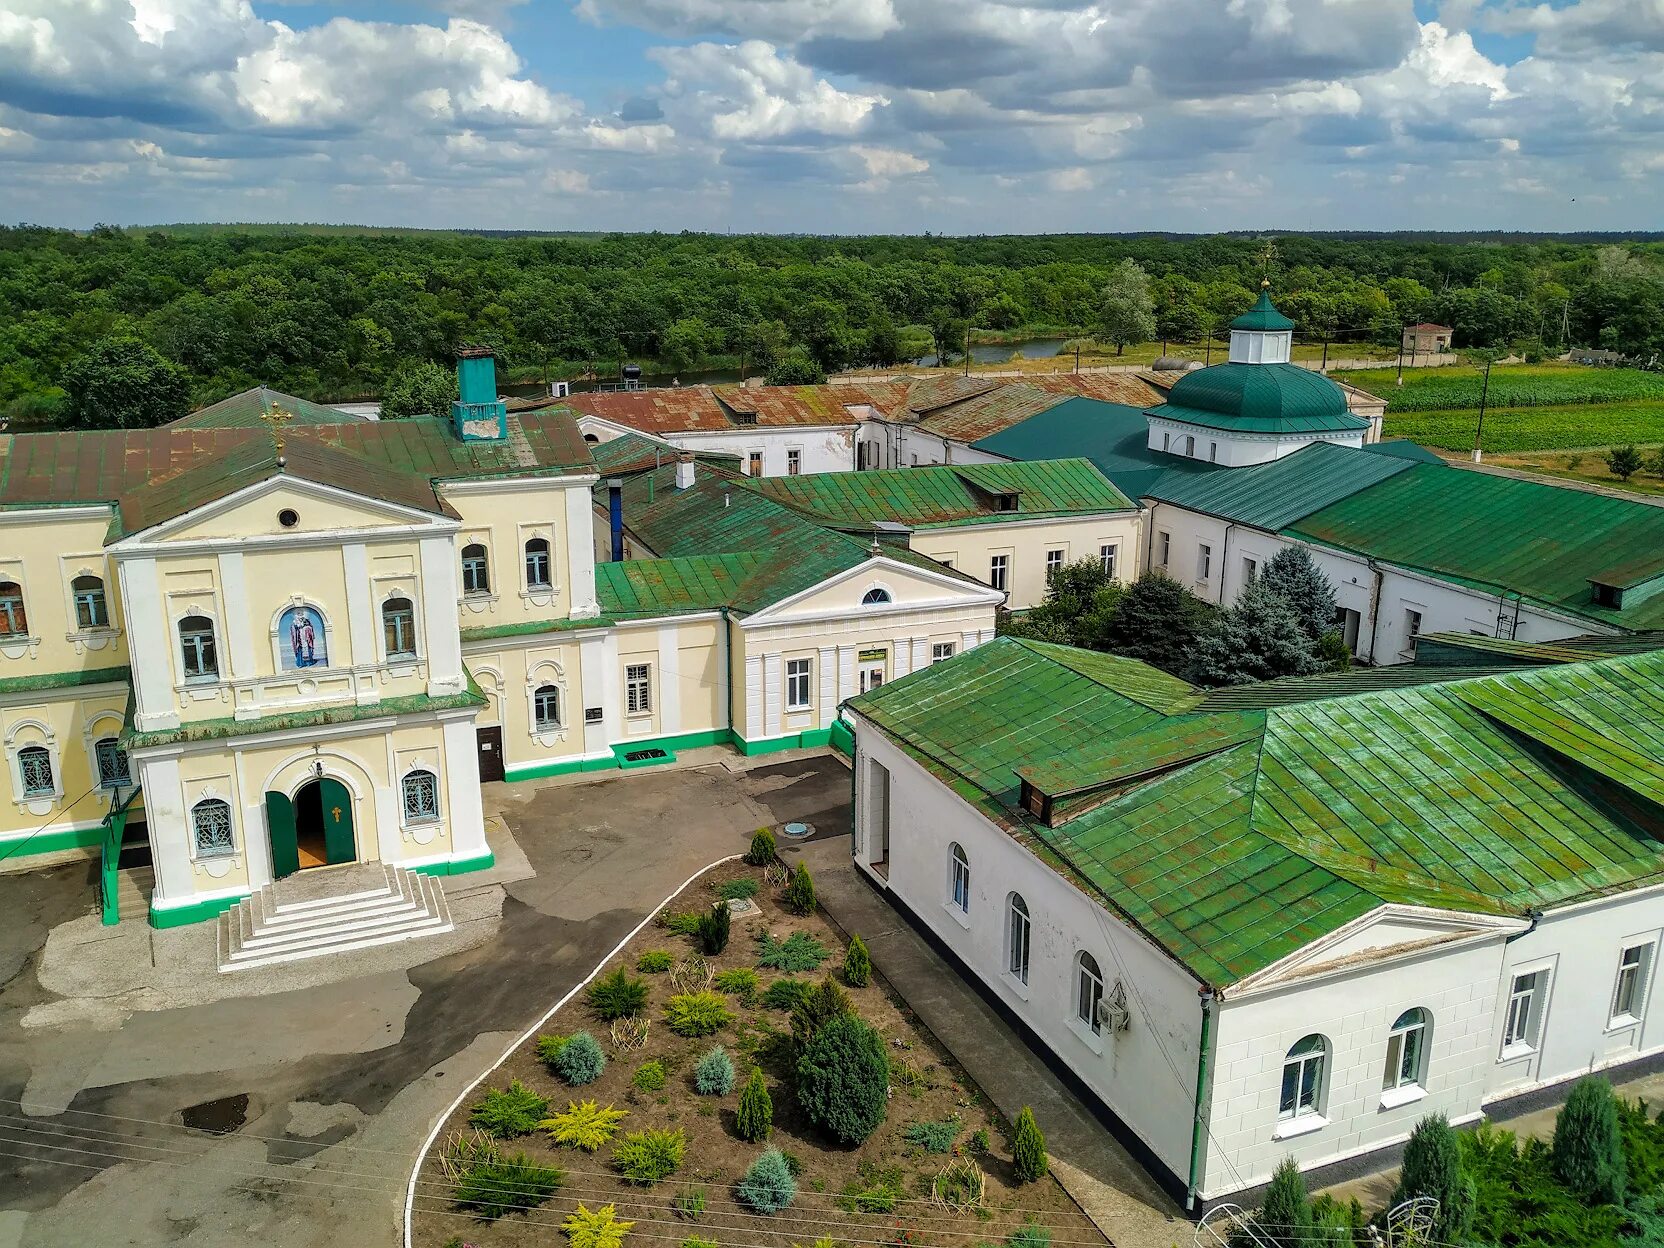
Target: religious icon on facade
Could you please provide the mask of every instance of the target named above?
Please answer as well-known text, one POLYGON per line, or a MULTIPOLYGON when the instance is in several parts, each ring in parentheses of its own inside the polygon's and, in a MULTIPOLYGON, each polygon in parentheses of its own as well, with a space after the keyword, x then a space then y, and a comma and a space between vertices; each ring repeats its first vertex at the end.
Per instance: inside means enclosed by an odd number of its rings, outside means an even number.
POLYGON ((286 670, 327 666, 326 639, 322 619, 317 610, 304 604, 286 609, 279 618, 278 637, 281 665, 286 670))

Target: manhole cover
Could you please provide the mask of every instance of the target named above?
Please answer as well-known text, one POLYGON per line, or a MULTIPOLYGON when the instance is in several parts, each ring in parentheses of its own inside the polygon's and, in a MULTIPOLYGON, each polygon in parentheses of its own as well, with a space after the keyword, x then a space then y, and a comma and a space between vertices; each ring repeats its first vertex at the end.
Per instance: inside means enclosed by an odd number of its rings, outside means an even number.
POLYGON ((734 898, 727 901, 727 907, 732 917, 746 917, 760 912, 756 904, 748 898, 734 898))
POLYGON ((218 1135, 232 1134, 245 1124, 250 1100, 249 1094, 240 1093, 186 1107, 180 1111, 181 1121, 185 1127, 218 1135))
POLYGON ((813 830, 811 825, 801 822, 786 822, 782 829, 783 835, 792 839, 802 839, 810 836, 813 830))

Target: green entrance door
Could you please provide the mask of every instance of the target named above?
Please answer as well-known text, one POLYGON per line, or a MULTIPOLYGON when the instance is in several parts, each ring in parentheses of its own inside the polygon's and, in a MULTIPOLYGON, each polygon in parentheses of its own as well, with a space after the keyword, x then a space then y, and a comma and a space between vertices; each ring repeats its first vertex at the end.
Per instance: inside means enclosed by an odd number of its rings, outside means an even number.
POLYGON ((354 862, 357 856, 353 822, 351 796, 345 785, 331 777, 320 780, 321 811, 327 863, 331 865, 354 862))
POLYGON ((274 879, 281 879, 299 870, 296 817, 294 804, 285 794, 269 790, 265 796, 268 831, 274 879))

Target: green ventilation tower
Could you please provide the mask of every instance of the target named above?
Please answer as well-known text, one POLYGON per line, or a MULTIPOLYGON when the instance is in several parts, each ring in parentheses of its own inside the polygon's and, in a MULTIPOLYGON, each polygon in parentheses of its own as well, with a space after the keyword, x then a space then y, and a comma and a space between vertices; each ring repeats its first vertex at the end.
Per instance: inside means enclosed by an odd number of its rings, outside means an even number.
POLYGON ((466 347, 458 351, 457 373, 459 397, 452 405, 453 426, 457 435, 462 441, 502 440, 507 438, 506 404, 497 395, 494 358, 490 348, 466 347))

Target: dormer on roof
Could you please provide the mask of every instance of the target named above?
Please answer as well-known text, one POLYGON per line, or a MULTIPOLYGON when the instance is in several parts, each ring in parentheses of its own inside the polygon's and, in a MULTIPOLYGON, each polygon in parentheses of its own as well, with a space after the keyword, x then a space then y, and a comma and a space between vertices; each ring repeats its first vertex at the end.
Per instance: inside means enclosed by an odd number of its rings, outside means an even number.
POLYGON ((1231 322, 1229 360, 1237 363, 1282 364, 1291 362, 1293 322, 1274 308, 1268 293, 1269 281, 1264 281, 1258 299, 1251 309, 1231 322))

